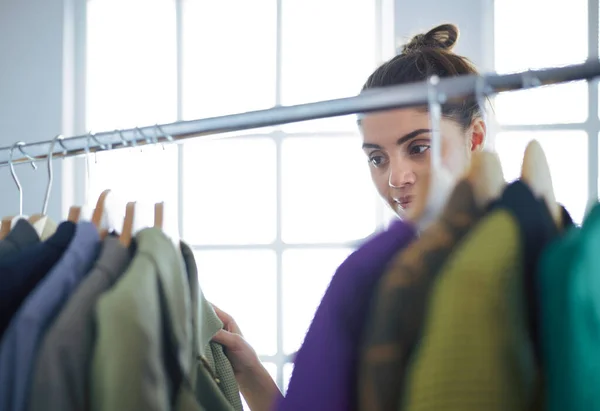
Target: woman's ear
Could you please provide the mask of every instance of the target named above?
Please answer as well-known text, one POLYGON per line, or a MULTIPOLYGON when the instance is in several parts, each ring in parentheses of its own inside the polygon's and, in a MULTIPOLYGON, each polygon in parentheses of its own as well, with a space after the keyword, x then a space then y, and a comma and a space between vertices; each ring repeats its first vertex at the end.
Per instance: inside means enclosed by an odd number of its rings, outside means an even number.
POLYGON ((480 151, 483 149, 486 135, 487 131, 485 122, 480 118, 476 118, 471 126, 469 130, 469 134, 471 151, 480 151))

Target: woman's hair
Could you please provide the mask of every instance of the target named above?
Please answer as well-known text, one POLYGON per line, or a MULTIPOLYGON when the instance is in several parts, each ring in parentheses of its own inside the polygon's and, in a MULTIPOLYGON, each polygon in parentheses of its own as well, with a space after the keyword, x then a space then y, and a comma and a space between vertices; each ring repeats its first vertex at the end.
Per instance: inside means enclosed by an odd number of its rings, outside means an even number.
MULTIPOLYGON (((379 67, 372 73, 363 87, 363 90, 423 81, 434 75, 440 78, 472 74, 479 74, 474 65, 465 57, 456 54, 452 51, 459 37, 459 31, 457 26, 452 24, 442 24, 423 34, 418 34, 402 47, 401 53, 379 67)), ((451 101, 442 105, 442 111, 443 115, 456 121, 466 130, 471 126, 473 120, 482 115, 477 99, 473 96, 455 101, 451 101)))

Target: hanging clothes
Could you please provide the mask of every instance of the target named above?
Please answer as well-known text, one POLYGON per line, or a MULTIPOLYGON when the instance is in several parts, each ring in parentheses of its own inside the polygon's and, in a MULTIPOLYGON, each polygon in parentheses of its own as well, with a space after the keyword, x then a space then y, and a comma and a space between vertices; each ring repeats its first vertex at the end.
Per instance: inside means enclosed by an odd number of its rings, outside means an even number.
POLYGON ((456 185, 440 218, 427 229, 423 231, 417 240, 402 250, 398 251, 380 280, 372 299, 372 307, 366 322, 358 376, 359 410, 369 411, 386 410, 397 410, 402 394, 407 366, 421 334, 421 329, 427 309, 429 291, 439 271, 455 246, 480 218, 484 211, 478 209, 471 184, 463 179, 456 185))
POLYGON ((409 367, 405 396, 400 408, 410 411, 439 410, 489 410, 508 411, 529 410, 535 403, 538 377, 531 334, 528 328, 523 276, 526 265, 523 251, 533 249, 523 242, 540 240, 534 235, 527 235, 532 231, 544 233, 553 232, 547 225, 553 226, 548 209, 527 189, 524 193, 521 189, 526 187, 519 182, 509 187, 490 213, 465 238, 451 255, 431 291, 428 314, 424 324, 422 340, 409 367), (503 201, 509 201, 514 190, 520 192, 517 205, 502 206, 503 201), (527 213, 532 217, 524 228, 518 223, 526 220, 515 217, 515 209, 519 213, 527 213))
POLYGON ((26 219, 19 219, 15 225, 4 239, 0 240, 0 260, 15 254, 31 246, 40 242, 40 238, 35 229, 26 219))
POLYGON ((41 219, 33 223, 33 226, 42 241, 44 241, 51 237, 56 231, 58 225, 51 219, 47 216, 43 216, 41 219))
POLYGON ((92 270, 77 289, 45 336, 37 358, 28 411, 56 410, 67 411, 90 410, 91 406, 88 392, 91 361, 96 334, 95 313, 95 305, 101 294, 108 290, 116 283, 128 266, 133 254, 134 244, 129 248, 124 247, 116 236, 109 235, 103 240, 101 252, 92 270))
POLYGON ((205 301, 198 287, 197 269, 192 252, 186 244, 180 244, 181 251, 176 248, 171 240, 158 228, 146 228, 136 235, 137 251, 126 271, 116 285, 102 296, 96 304, 98 328, 92 363, 91 386, 91 406, 96 410, 132 409, 157 410, 173 409, 178 410, 242 411, 241 401, 232 368, 220 345, 209 344, 209 340, 222 326, 211 307, 205 301), (210 365, 206 359, 208 352, 213 361, 210 365))
POLYGON ((518 225, 507 210, 498 210, 482 221, 452 255, 451 260, 443 269, 431 292, 429 311, 424 327, 422 340, 408 371, 408 380, 402 409, 411 411, 424 410, 487 410, 492 411, 525 410, 531 404, 534 380, 534 368, 532 348, 528 342, 525 323, 522 314, 524 306, 520 281, 522 263, 519 258, 520 249, 518 225))
MULTIPOLYGON (((0 290, 0 336, 2 338, 12 318, 16 313, 23 302, 61 257, 71 242, 75 234, 76 225, 71 222, 64 222, 59 227, 54 235, 45 242, 41 242, 26 248, 20 253, 8 255, 0 261, 0 278, 2 278, 2 286, 0 290)), ((2 395, 0 395, 0 405, 2 402, 2 395)), ((2 387, 0 387, 0 393, 2 393, 2 387)), ((0 362, 0 369, 3 367, 0 362)))
POLYGON ((355 379, 359 344, 372 293, 389 260, 401 249, 405 247, 415 238, 416 232, 413 226, 401 221, 396 221, 386 230, 378 234, 365 243, 342 263, 335 274, 318 308, 301 347, 296 356, 293 372, 286 395, 276 408, 281 411, 309 410, 346 411, 352 409, 356 403, 355 379))
POLYGON ((539 337, 539 317, 537 284, 538 280, 537 266, 542 252, 559 233, 573 226, 573 221, 565 208, 561 206, 561 227, 557 227, 553 220, 543 199, 535 197, 525 182, 518 180, 507 186, 503 193, 501 198, 491 204, 489 209, 493 210, 503 208, 509 210, 516 219, 520 228, 522 249, 523 269, 523 282, 526 306, 525 313, 528 320, 528 329, 533 343, 534 353, 539 366, 541 363, 541 351, 539 337))
POLYGON ((35 361, 38 349, 45 332, 80 282, 90 270, 97 257, 100 247, 100 238, 94 225, 88 222, 77 223, 73 239, 57 263, 28 297, 12 320, 0 344, 0 392, 1 410, 6 411, 25 411, 33 376, 35 361))
POLYGON ((598 332, 600 320, 600 203, 592 208, 581 228, 571 227, 563 237, 556 240, 544 251, 539 267, 539 286, 537 290, 540 297, 541 335, 543 358, 546 372, 545 389, 546 407, 548 411, 584 411, 600 409, 600 397, 597 392, 600 382, 600 336, 598 332))
POLYGON ((94 410, 168 410, 174 404, 178 381, 172 381, 167 371, 173 368, 183 370, 182 374, 187 375, 191 366, 191 307, 188 282, 184 275, 183 263, 180 255, 169 238, 159 228, 145 228, 136 235, 137 252, 127 270, 113 288, 101 296, 96 306, 97 324, 97 338, 92 361, 91 403, 94 410), (172 325, 176 346, 172 348, 165 339, 163 315, 172 325))
POLYGON ((181 388, 184 390, 193 389, 195 398, 206 410, 217 411, 243 411, 239 390, 232 367, 224 352, 223 345, 210 341, 215 334, 223 328, 223 324, 217 316, 214 310, 205 298, 199 286, 198 279, 198 271, 193 252, 188 245, 182 242, 181 251, 187 270, 192 306, 192 337, 193 361, 192 370, 189 377, 190 384, 181 388))

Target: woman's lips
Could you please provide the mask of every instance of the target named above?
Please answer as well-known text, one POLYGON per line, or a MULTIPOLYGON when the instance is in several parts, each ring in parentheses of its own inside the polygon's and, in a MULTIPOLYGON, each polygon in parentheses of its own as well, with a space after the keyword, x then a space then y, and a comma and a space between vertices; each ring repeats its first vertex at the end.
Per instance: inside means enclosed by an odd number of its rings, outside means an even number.
POLYGON ((393 201, 399 206, 403 209, 408 209, 413 201, 413 196, 401 196, 403 197, 394 198, 393 201))

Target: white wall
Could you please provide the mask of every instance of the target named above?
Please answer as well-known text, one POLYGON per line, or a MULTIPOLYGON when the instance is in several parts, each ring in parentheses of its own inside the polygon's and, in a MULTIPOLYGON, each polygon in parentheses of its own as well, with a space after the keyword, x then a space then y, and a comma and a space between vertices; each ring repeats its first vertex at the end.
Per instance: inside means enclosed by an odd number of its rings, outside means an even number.
MULTIPOLYGON (((64 0, 0 0, 0 146, 9 146, 20 140, 27 143, 50 139, 60 133, 67 133, 72 130, 70 111, 72 101, 64 91, 66 83, 63 79, 67 66, 65 62, 65 20, 70 4, 64 0)), ((47 181, 46 164, 39 163, 38 171, 33 171, 30 165, 19 165, 15 167, 23 188, 24 200, 24 213, 28 215, 41 212, 47 181)), ((10 176, 9 167, 1 167, 0 172, 0 216, 18 215, 18 191, 10 176)), ((54 161, 54 182, 47 214, 58 220, 61 215, 63 164, 59 161, 54 161)))

